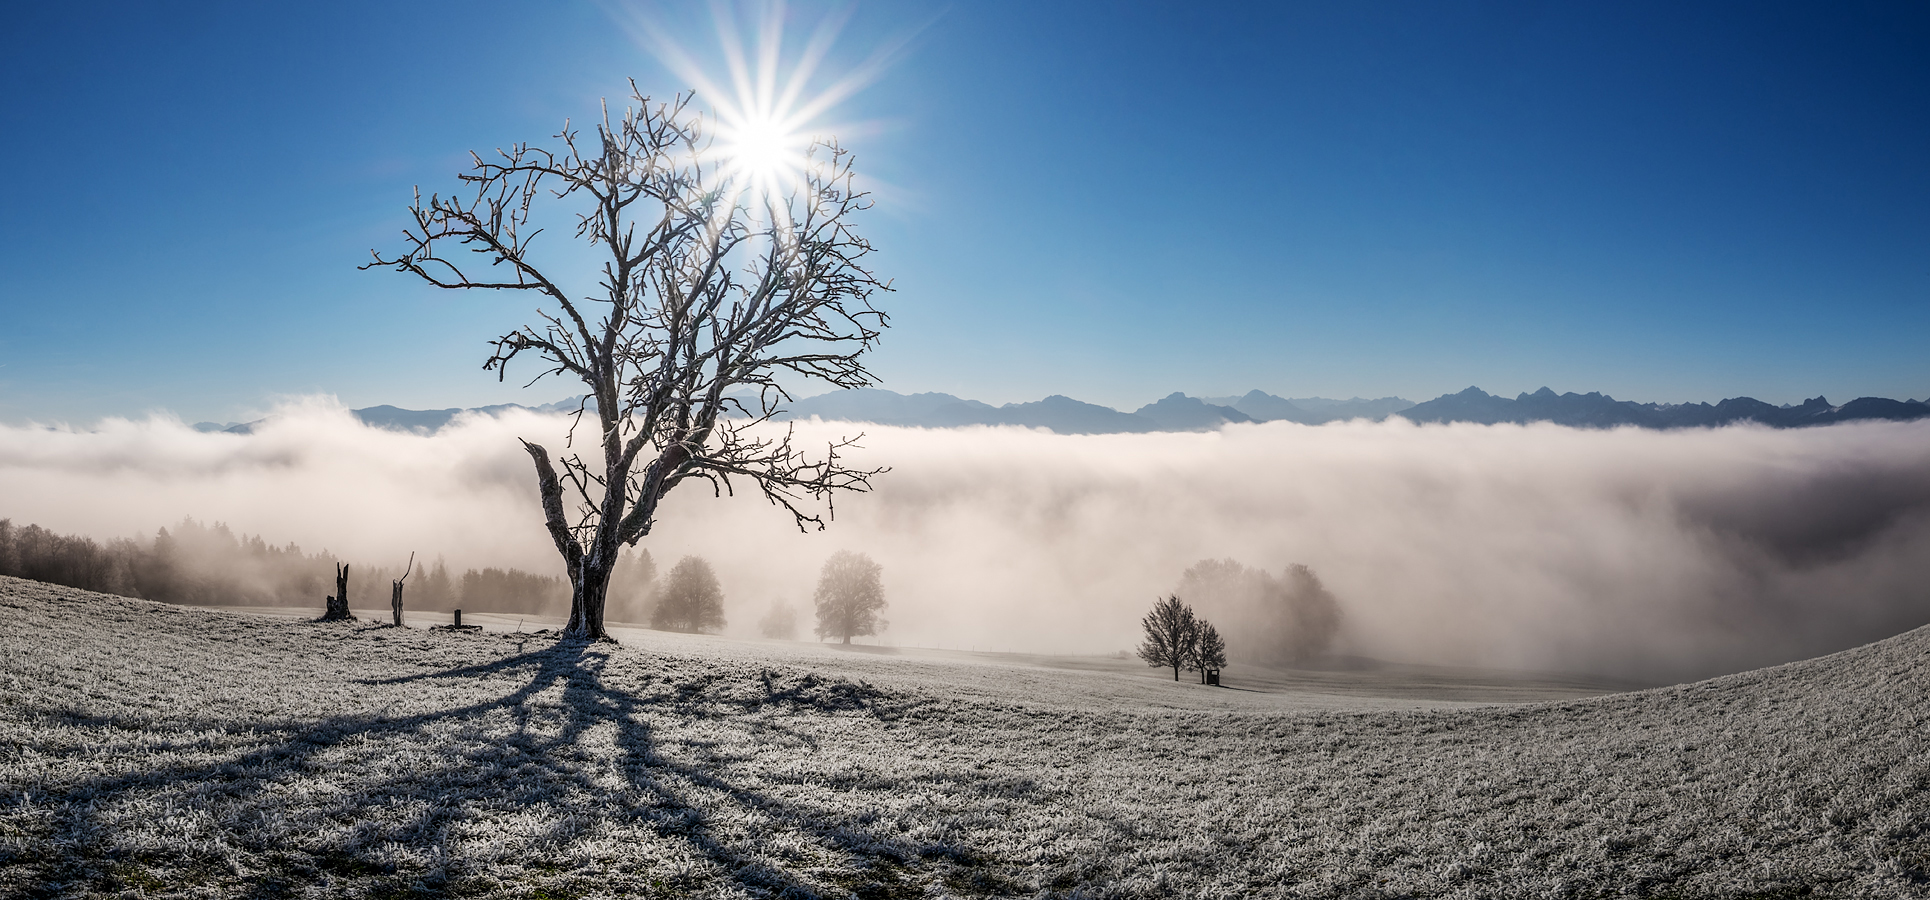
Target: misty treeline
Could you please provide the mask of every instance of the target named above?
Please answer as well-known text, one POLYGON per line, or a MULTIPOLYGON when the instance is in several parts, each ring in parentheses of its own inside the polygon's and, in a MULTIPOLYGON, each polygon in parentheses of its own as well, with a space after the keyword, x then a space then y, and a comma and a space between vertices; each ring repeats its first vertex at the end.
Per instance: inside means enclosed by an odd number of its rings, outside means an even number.
POLYGON ((1267 666, 1294 665, 1312 661, 1328 650, 1339 629, 1341 618, 1338 602, 1307 565, 1288 565, 1278 578, 1263 569, 1250 568, 1232 559, 1209 559, 1197 562, 1183 573, 1176 593, 1158 602, 1141 623, 1145 638, 1137 654, 1150 665, 1173 668, 1176 681, 1180 670, 1199 671, 1204 683, 1206 670, 1224 665, 1229 660, 1267 666), (1236 639, 1229 644, 1210 619, 1225 623, 1236 639))
POLYGON ((1206 617, 1226 625, 1227 633, 1237 635, 1226 650, 1231 661, 1262 665, 1295 665, 1316 660, 1330 648, 1343 620, 1338 601, 1308 566, 1297 564, 1287 566, 1278 578, 1265 570, 1247 567, 1233 559, 1201 560, 1184 571, 1176 593, 1206 617))
MULTIPOLYGON (((310 555, 295 544, 273 545, 258 535, 237 534, 221 522, 210 524, 187 518, 148 537, 98 540, 84 536, 59 534, 35 524, 18 525, 0 518, 0 574, 123 596, 191 605, 322 607, 325 596, 334 592, 334 564, 344 561, 325 550, 310 555)), ((567 580, 511 568, 486 567, 453 574, 442 559, 421 568, 405 582, 405 610, 493 612, 559 616, 568 612, 570 593, 567 580)), ((638 619, 644 611, 655 570, 647 551, 638 551, 621 560, 611 597, 617 607, 638 619)), ((349 601, 354 608, 386 607, 391 581, 402 577, 406 563, 374 564, 349 562, 349 601)), ((406 561, 407 550, 395 555, 406 561)))

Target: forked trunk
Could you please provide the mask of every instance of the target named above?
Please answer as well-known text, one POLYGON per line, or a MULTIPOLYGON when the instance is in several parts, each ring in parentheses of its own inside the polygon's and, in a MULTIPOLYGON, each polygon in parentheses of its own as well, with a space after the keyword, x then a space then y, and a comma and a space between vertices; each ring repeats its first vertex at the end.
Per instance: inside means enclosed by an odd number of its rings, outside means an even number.
POLYGON ((570 619, 564 633, 572 637, 593 640, 607 639, 604 623, 608 587, 614 564, 615 554, 594 554, 585 557, 572 574, 572 598, 570 619))
MULTIPOLYGON (((536 468, 547 529, 566 564, 572 587, 571 611, 564 635, 574 638, 592 640, 607 639, 604 622, 607 589, 617 556, 615 535, 621 506, 606 508, 587 549, 573 535, 564 511, 562 487, 546 450, 540 445, 522 441, 536 468)), ((621 486, 625 480, 623 472, 612 472, 608 483, 621 486)), ((614 426, 606 423, 606 431, 614 426)))

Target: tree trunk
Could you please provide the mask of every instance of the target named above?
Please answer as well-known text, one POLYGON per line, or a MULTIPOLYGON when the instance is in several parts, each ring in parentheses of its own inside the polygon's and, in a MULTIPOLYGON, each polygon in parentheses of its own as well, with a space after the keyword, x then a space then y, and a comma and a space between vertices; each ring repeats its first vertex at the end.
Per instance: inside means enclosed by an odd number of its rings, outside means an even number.
POLYGON ((347 564, 336 564, 336 594, 328 598, 323 620, 351 620, 347 596, 348 568, 347 564))
MULTIPOLYGON (((546 450, 540 445, 522 441, 537 471, 546 527, 564 560, 572 585, 571 612, 564 633, 567 637, 590 640, 605 640, 604 617, 608 585, 617 557, 620 506, 605 509, 587 549, 573 534, 565 514, 561 484, 546 450)), ((622 491, 627 477, 623 472, 611 472, 607 482, 610 491, 622 491)), ((606 433, 616 425, 607 420, 604 424, 606 433)))
POLYGON ((1176 662, 1173 666, 1174 678, 1175 682, 1179 682, 1179 673, 1180 667, 1176 662))
POLYGON ((849 634, 845 634, 842 639, 843 645, 849 645, 851 642, 851 637, 849 634))
POLYGON ((592 640, 607 639, 604 622, 608 586, 616 557, 616 553, 593 553, 585 555, 572 573, 572 599, 570 620, 564 633, 572 637, 592 640))

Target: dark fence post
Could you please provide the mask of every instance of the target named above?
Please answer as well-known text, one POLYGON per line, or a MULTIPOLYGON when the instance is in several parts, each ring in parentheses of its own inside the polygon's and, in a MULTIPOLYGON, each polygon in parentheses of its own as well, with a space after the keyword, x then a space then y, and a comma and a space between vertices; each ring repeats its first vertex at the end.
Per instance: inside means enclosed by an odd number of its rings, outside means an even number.
POLYGON ((459 608, 454 610, 454 627, 458 628, 462 627, 462 612, 459 608))

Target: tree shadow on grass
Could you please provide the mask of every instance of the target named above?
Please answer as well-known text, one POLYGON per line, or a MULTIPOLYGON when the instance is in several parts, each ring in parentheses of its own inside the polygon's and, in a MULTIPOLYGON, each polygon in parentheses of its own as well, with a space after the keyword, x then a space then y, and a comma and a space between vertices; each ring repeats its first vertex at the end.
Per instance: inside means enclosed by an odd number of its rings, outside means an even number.
MULTIPOLYGON (((19 804, 56 810, 31 834, 0 860, 0 870, 27 865, 40 896, 117 892, 157 878, 176 887, 193 880, 270 896, 305 884, 422 896, 543 890, 553 895, 682 892, 706 884, 732 886, 754 896, 921 896, 934 878, 953 883, 984 864, 959 845, 877 834, 864 811, 778 796, 751 778, 722 774, 745 739, 817 749, 810 731, 792 725, 802 717, 836 716, 890 719, 906 709, 869 685, 805 674, 701 675, 680 681, 634 668, 646 683, 630 690, 609 683, 612 646, 563 641, 482 664, 360 682, 371 687, 513 685, 508 693, 406 715, 354 715, 247 725, 256 737, 184 764, 78 781, 36 796, 0 801, 0 822, 19 804), (626 871, 624 853, 604 854, 598 872, 559 864, 573 845, 598 844, 640 826, 696 864, 682 872, 626 871), (186 811, 212 821, 179 854, 130 851, 115 836, 119 816, 136 807, 186 811), (479 860, 477 828, 516 826, 509 859, 479 860), (685 736, 666 749, 650 716, 677 724, 716 723, 717 737, 685 736), (260 823, 291 816, 301 839, 260 823), (397 847, 442 864, 395 863, 397 847)), ((864 788, 885 794, 913 788, 918 780, 867 772, 864 788)), ((61 723, 162 731, 154 724, 60 715, 61 723)), ((238 723, 208 720, 167 727, 181 733, 226 732, 238 723)))

